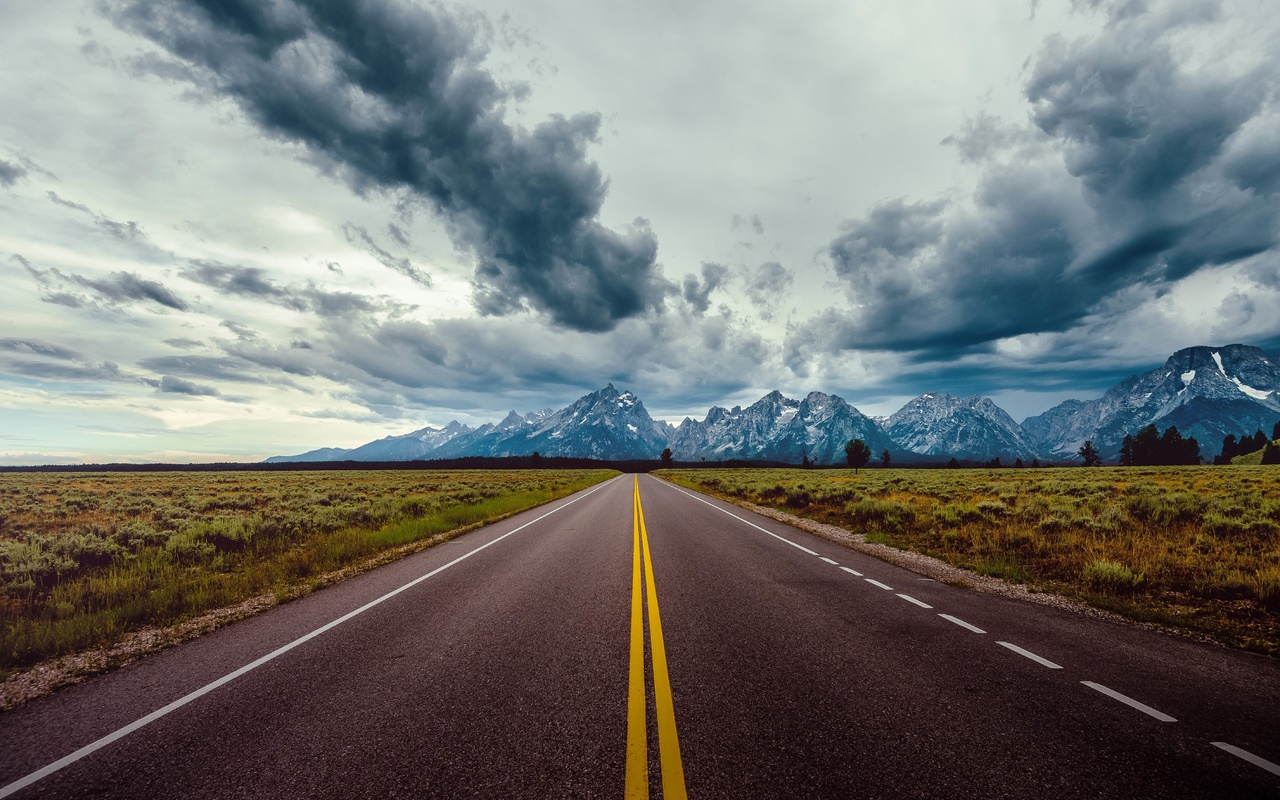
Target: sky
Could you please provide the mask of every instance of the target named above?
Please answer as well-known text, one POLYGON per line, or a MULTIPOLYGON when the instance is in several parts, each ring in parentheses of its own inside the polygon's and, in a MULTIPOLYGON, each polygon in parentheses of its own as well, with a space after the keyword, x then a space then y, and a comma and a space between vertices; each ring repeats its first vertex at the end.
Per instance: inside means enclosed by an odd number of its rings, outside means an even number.
POLYGON ((1070 398, 1096 398, 1121 378, 1155 368, 1180 347, 1242 342, 1280 353, 1280 19, 1255 2, 1052 0, 849 2, 482 0, 467 3, 162 0, 49 0, 0 8, 0 464, 250 460, 326 446, 348 446, 456 419, 472 425, 569 402, 610 382, 637 393, 656 419, 702 418, 711 405, 749 404, 769 391, 837 393, 868 415, 888 415, 923 391, 989 395, 1018 421, 1070 398))

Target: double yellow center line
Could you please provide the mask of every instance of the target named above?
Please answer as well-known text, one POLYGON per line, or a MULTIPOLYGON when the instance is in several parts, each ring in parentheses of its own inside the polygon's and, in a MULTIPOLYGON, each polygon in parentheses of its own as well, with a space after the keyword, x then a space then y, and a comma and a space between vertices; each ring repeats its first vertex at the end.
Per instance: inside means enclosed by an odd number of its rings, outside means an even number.
POLYGON ((633 557, 629 684, 625 796, 629 800, 649 797, 648 757, 646 719, 646 689, 644 663, 644 615, 641 585, 643 556, 643 573, 648 612, 663 798, 667 800, 686 800, 686 793, 655 583, 637 476, 633 484, 633 557))

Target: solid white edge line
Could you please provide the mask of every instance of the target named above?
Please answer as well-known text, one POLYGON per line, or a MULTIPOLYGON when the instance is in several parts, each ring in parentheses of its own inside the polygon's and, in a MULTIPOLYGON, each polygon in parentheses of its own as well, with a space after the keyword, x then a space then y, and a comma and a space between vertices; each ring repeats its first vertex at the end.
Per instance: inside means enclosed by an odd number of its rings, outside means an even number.
POLYGON ((922 608, 928 609, 932 609, 932 606, 906 594, 898 593, 897 596, 905 600, 922 608))
POLYGON ((987 632, 963 620, 948 614, 940 613, 937 615, 959 626, 967 629, 975 633, 984 634, 987 632))
POLYGON ((855 576, 863 577, 863 573, 861 573, 855 570, 845 566, 839 567, 844 571, 845 571, 855 576))
POLYGON ((826 557, 820 557, 820 561, 821 560, 832 565, 839 566, 838 562, 826 557))
POLYGON ((997 644, 1051 669, 1062 669, 1061 666, 1038 655, 1011 643, 1003 641, 997 641, 997 644))
POLYGON ((463 555, 393 590, 228 674, 111 733, 106 735, 46 766, 0 788, 0 799, 29 786, 184 706, 226 684, 420 583, 454 565, 584 498, 618 478, 617 477, 597 485, 581 495, 463 555))
POLYGON ((818 553, 763 528, 739 516, 673 484, 663 481, 668 486, 733 518, 749 526, 767 534, 808 554, 820 557, 818 553))
POLYGON ((1269 772, 1276 775, 1280 775, 1280 766, 1274 763, 1253 754, 1248 751, 1225 742, 1211 742, 1212 745, 1221 749, 1269 772))
POLYGON ((893 588, 885 584, 873 579, 869 578, 864 578, 864 582, 865 581, 880 588, 885 590, 892 591, 893 588))
POLYGON ((1081 681, 1081 683, 1111 698, 1127 705, 1162 722, 1177 722, 1175 718, 1100 684, 1090 681, 1081 681))

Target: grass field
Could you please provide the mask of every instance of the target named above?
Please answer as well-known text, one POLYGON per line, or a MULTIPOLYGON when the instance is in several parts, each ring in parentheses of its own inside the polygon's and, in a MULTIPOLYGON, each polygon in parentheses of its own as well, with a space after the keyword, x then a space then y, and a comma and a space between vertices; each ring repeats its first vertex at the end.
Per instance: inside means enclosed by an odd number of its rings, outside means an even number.
POLYGON ((310 590, 321 576, 396 548, 497 519, 577 491, 616 474, 606 470, 485 471, 416 471, 221 473, 0 473, 0 677, 50 657, 112 644, 126 634, 146 626, 163 626, 267 593, 287 598, 310 590))
POLYGON ((1073 597, 1138 620, 1155 622, 1202 634, 1239 647, 1280 656, 1280 467, 1227 466, 1215 467, 922 470, 872 469, 854 470, 667 470, 656 473, 680 484, 724 497, 749 501, 865 533, 867 540, 933 555, 959 567, 1073 597))

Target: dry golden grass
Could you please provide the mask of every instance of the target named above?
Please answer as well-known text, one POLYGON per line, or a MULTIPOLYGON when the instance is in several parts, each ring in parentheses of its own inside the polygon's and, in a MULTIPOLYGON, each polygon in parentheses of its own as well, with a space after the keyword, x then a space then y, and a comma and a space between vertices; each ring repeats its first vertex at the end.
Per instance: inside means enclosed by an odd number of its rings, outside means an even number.
POLYGON ((617 474, 607 470, 476 471, 413 471, 96 473, 0 473, 0 675, 54 656, 110 645, 140 627, 167 625, 263 594, 296 595, 321 576, 397 547, 500 518, 571 493, 617 474))
POLYGON ((1221 467, 889 470, 669 470, 658 473, 678 483, 725 497, 774 507, 866 534, 868 540, 930 554, 957 566, 1070 596, 1139 620, 1155 622, 1206 635, 1236 646, 1280 656, 1280 467, 1227 466, 1221 467))

